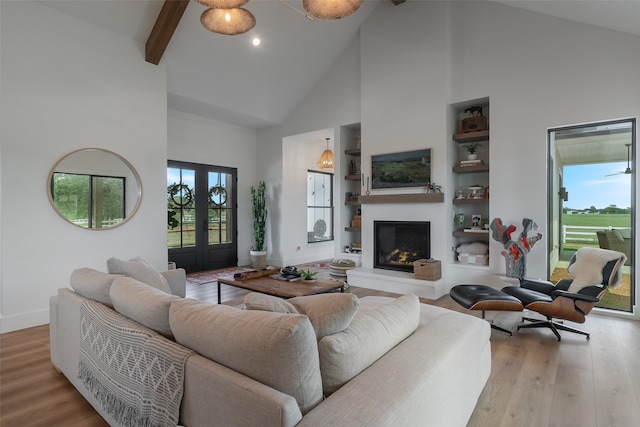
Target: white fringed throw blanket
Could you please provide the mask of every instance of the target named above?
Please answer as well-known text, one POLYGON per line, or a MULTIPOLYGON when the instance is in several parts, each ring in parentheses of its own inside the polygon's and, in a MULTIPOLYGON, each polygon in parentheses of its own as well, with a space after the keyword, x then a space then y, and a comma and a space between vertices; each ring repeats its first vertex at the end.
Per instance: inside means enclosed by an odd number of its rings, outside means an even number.
MULTIPOLYGON (((594 285, 599 285, 603 280, 602 273, 604 266, 609 262, 623 257, 620 265, 624 265, 627 257, 622 253, 614 251, 602 249, 590 248, 585 247, 576 252, 576 260, 568 269, 569 273, 573 275, 574 279, 568 290, 575 293, 587 286, 594 285)), ((610 280, 609 287, 614 288, 618 287, 622 281, 622 269, 619 268, 615 276, 610 280)))
POLYGON ((110 413, 121 425, 146 427, 165 426, 176 426, 178 422, 180 405, 183 393, 184 375, 184 367, 186 360, 193 352, 153 333, 142 329, 127 318, 99 303, 92 301, 84 301, 81 307, 81 342, 79 368, 79 377, 88 389, 101 404, 106 412, 110 413))

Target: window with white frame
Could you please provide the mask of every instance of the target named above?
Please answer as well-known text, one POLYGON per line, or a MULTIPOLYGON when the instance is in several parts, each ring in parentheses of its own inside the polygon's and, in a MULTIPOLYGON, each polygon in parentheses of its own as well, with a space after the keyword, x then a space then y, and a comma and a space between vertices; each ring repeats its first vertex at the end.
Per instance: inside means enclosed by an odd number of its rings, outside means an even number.
POLYGON ((333 240, 333 216, 334 212, 333 199, 333 174, 331 173, 313 171, 309 170, 307 175, 308 179, 307 188, 307 229, 308 243, 313 243, 333 240))

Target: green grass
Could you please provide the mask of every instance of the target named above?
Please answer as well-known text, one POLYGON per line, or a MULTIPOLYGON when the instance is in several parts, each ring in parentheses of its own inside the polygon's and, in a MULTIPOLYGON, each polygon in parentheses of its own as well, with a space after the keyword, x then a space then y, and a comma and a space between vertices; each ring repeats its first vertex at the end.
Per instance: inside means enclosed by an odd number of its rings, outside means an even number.
POLYGON ((629 228, 631 225, 631 216, 628 214, 581 214, 579 215, 575 214, 573 215, 563 215, 562 220, 564 225, 573 226, 601 226, 605 228, 610 226, 616 228, 629 228))

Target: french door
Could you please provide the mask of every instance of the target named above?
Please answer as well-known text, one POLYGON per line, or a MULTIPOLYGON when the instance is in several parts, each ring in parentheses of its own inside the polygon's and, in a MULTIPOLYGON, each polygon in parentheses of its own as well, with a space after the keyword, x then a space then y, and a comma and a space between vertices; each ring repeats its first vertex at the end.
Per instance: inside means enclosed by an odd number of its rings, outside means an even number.
POLYGON ((237 265, 237 170, 233 168, 174 161, 169 161, 167 171, 167 197, 168 219, 167 238, 169 261, 175 262, 177 266, 192 272, 220 268, 237 265))

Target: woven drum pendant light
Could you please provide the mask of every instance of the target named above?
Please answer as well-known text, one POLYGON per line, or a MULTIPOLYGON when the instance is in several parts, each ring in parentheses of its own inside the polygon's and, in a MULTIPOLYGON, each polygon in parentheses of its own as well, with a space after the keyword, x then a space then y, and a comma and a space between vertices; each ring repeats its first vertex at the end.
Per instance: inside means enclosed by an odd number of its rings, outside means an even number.
POLYGON ((320 157, 320 158, 317 163, 318 166, 322 169, 333 169, 334 167, 334 156, 333 151, 329 150, 328 145, 330 138, 325 138, 327 142, 327 147, 324 151, 320 157))
POLYGON ((250 0, 195 0, 199 3, 210 8, 217 9, 230 9, 239 8, 246 4, 250 0))
POLYGON ((256 22, 255 18, 252 13, 245 9, 241 8, 236 8, 232 9, 208 9, 203 12, 200 19, 202 25, 210 31, 226 35, 235 35, 244 33, 250 30, 255 26, 256 22))
POLYGON ((356 11, 362 4, 363 0, 303 0, 303 7, 311 15, 320 19, 330 20, 339 19, 347 16, 356 11))

